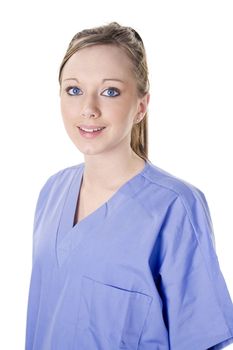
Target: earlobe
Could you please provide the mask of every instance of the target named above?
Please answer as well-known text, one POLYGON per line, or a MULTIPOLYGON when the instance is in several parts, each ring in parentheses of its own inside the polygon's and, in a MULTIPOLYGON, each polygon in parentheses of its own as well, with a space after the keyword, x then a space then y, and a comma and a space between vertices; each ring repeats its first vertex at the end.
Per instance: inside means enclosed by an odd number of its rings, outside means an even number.
POLYGON ((143 119, 144 115, 143 113, 139 113, 139 114, 135 121, 135 124, 137 124, 143 119))

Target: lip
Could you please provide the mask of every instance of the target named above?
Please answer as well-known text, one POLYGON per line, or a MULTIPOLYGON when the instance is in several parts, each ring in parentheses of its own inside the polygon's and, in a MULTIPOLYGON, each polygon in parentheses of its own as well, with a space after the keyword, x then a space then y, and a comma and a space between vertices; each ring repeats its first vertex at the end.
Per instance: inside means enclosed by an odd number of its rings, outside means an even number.
POLYGON ((86 125, 82 124, 77 126, 79 127, 91 130, 91 129, 102 128, 107 126, 103 126, 91 125, 86 125))
POLYGON ((93 132, 91 131, 85 131, 81 129, 83 128, 77 127, 81 136, 88 140, 94 139, 100 135, 102 135, 103 134, 106 127, 105 128, 98 131, 93 132))

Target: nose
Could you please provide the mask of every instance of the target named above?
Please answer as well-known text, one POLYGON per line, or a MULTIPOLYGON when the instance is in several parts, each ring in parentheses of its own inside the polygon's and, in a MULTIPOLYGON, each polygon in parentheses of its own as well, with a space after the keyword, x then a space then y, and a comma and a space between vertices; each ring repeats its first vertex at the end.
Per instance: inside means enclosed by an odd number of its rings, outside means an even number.
POLYGON ((97 115, 97 113, 95 112, 85 112, 87 111, 81 113, 83 114, 80 114, 84 117, 96 117, 97 115))
POLYGON ((81 112, 81 116, 86 117, 95 117, 93 118, 99 117, 101 113, 94 100, 92 99, 93 100, 88 99, 85 104, 81 112))

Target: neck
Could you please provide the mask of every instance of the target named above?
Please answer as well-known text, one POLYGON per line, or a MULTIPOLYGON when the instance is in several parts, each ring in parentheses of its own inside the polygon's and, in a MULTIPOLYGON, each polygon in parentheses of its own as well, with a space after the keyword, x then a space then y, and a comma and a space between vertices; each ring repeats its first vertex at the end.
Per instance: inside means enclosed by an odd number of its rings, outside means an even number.
POLYGON ((140 157, 132 150, 128 154, 123 156, 119 154, 113 158, 105 155, 91 155, 85 156, 85 165, 83 177, 83 188, 88 189, 97 190, 99 189, 109 191, 113 191, 118 188, 121 184, 131 177, 135 175, 143 169, 145 165, 145 161, 140 157))

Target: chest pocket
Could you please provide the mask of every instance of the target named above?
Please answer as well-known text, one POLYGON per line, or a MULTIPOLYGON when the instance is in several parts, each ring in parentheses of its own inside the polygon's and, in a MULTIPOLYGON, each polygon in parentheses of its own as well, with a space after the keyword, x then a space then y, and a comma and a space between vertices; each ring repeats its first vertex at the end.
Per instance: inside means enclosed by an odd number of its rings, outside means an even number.
POLYGON ((137 350, 139 341, 147 315, 149 311, 152 299, 150 296, 139 292, 131 291, 115 286, 103 283, 92 279, 86 276, 82 276, 82 285, 78 315, 78 321, 77 325, 79 337, 84 339, 82 344, 86 349, 105 350, 120 350, 118 349, 137 350))
POLYGON ((150 308, 152 297, 142 293, 128 290, 115 286, 103 283, 92 279, 86 276, 82 276, 82 283, 81 296, 78 314, 78 321, 77 325, 79 337, 83 339, 83 346, 88 349, 115 350, 123 349, 132 350, 137 350, 139 339, 148 313, 150 308))

